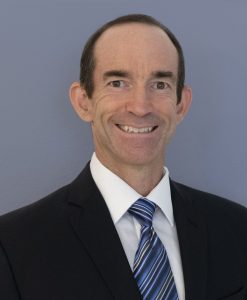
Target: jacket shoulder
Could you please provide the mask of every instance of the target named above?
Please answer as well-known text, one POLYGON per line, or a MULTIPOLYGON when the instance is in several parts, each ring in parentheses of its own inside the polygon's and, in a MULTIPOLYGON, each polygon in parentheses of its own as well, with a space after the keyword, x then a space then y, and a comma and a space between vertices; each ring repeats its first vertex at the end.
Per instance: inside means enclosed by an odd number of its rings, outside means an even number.
POLYGON ((172 181, 171 182, 171 190, 173 195, 180 195, 177 197, 179 201, 183 201, 183 209, 186 210, 193 211, 193 214, 202 219, 206 222, 208 231, 211 237, 216 237, 218 241, 219 238, 229 240, 230 240, 230 235, 234 241, 243 249, 243 253, 247 253, 247 208, 240 204, 233 201, 211 193, 206 192, 172 181))
POLYGON ((189 206, 193 208, 197 215, 204 217, 207 223, 208 229, 214 232, 220 232, 223 234, 228 230, 232 232, 244 245, 247 254, 247 208, 244 206, 231 200, 227 199, 211 193, 206 192, 172 181, 171 184, 173 192, 180 195, 179 199, 184 202, 184 207, 189 206))
POLYGON ((234 212, 234 213, 238 212, 244 216, 247 217, 247 208, 244 206, 229 199, 222 197, 218 195, 203 191, 180 183, 175 181, 172 181, 171 183, 173 187, 171 188, 176 190, 180 195, 191 203, 192 203, 203 210, 209 212, 207 213, 213 212, 229 210, 229 212, 234 212))
POLYGON ((65 207, 67 202, 67 196, 69 189, 69 185, 68 185, 61 188, 41 199, 33 203, 0 216, 0 239, 5 236, 12 235, 18 235, 24 232, 29 233, 35 230, 34 228, 45 224, 54 218, 54 216, 58 217, 64 215, 65 211, 65 207))

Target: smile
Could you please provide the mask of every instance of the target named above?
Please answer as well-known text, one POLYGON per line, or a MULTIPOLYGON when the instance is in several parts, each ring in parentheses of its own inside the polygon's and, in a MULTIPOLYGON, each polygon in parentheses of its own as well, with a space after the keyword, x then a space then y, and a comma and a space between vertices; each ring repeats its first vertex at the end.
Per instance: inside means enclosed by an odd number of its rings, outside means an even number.
POLYGON ((122 125, 118 124, 117 126, 123 131, 127 133, 136 133, 138 134, 149 133, 155 130, 158 126, 146 127, 139 128, 133 127, 132 126, 122 125))

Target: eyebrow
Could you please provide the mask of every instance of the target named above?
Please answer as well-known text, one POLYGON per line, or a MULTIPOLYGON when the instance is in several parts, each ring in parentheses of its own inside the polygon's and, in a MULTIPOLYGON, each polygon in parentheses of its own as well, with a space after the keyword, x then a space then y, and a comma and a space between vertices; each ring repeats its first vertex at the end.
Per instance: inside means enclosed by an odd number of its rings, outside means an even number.
POLYGON ((121 70, 108 70, 110 71, 106 71, 103 75, 103 79, 105 80, 110 77, 122 77, 124 78, 131 77, 129 73, 129 72, 121 70))
POLYGON ((152 72, 152 74, 151 74, 153 78, 170 78, 174 81, 176 80, 175 76, 173 72, 169 71, 157 70, 159 71, 152 72))
MULTIPOLYGON (((110 77, 115 77, 130 78, 131 76, 129 72, 122 70, 108 70, 110 71, 106 71, 103 75, 103 79, 105 80, 109 78, 110 77)), ((151 75, 152 78, 170 78, 173 80, 171 81, 176 81, 176 77, 175 77, 173 72, 169 71, 162 70, 158 70, 151 73, 151 75)))

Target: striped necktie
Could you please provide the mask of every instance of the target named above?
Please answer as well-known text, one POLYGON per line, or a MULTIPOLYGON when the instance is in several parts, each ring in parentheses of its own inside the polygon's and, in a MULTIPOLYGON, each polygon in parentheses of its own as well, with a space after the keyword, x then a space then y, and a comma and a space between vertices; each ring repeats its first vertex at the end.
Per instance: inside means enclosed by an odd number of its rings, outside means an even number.
POLYGON ((141 198, 134 203, 129 209, 128 212, 130 213, 137 219, 141 226, 141 236, 137 251, 135 256, 133 272, 143 299, 146 300, 178 300, 178 296, 172 272, 167 254, 164 246, 154 230, 152 223, 153 216, 156 206, 154 203, 145 198, 141 198))

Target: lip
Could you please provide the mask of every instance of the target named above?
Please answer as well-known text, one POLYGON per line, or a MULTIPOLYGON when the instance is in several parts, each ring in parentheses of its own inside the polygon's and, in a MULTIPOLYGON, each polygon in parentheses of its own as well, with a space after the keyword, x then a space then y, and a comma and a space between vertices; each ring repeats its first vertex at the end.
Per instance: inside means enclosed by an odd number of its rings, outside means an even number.
POLYGON ((118 129, 122 132, 129 135, 141 136, 144 135, 149 135, 156 131, 156 129, 159 127, 156 125, 152 125, 138 126, 134 126, 123 124, 115 124, 118 129))

